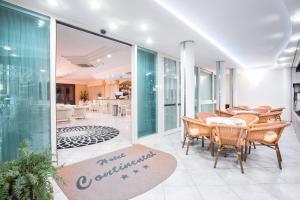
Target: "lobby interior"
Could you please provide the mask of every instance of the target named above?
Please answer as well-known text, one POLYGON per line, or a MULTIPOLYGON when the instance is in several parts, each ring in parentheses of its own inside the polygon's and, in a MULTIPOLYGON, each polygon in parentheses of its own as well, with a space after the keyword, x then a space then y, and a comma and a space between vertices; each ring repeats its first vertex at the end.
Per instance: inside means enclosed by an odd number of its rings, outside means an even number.
POLYGON ((64 166, 57 172, 65 179, 65 184, 51 179, 54 200, 93 199, 175 200, 179 199, 212 200, 245 200, 252 199, 271 200, 300 199, 300 52, 300 2, 296 0, 227 0, 191 0, 187 1, 173 0, 89 0, 85 1, 49 0, 45 1, 33 0, 0 0, 0 42, 0 162, 17 159, 17 148, 24 139, 29 141, 30 149, 35 152, 51 148, 53 167, 64 166))

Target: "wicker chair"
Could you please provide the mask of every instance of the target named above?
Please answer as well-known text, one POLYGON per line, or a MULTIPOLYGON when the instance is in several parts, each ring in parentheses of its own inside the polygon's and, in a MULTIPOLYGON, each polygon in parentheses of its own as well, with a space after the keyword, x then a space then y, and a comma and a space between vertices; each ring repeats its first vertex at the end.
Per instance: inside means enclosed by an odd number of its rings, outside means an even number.
MULTIPOLYGON (((278 112, 282 112, 280 113, 282 114, 285 108, 283 107, 279 108, 274 108, 270 110, 270 113, 278 112)), ((278 117, 277 115, 277 120, 281 121, 281 115, 279 115, 278 117)))
POLYGON ((276 121, 281 121, 281 115, 283 111, 275 111, 273 112, 269 112, 265 114, 261 114, 259 117, 259 123, 266 123, 276 121))
POLYGON ((217 117, 218 115, 213 113, 201 112, 200 112, 196 115, 198 116, 198 120, 203 121, 201 122, 205 122, 208 117, 217 117))
POLYGON ((249 114, 238 114, 240 115, 236 115, 231 118, 234 118, 241 119, 245 121, 247 125, 248 126, 252 125, 258 122, 259 121, 259 117, 255 116, 257 115, 249 114))
MULTIPOLYGON (((278 143, 281 137, 284 128, 290 125, 289 123, 281 121, 281 122, 266 123, 260 124, 256 124, 252 125, 248 131, 247 137, 247 141, 252 142, 256 142, 262 145, 266 146, 275 150, 276 152, 278 163, 279 168, 282 169, 282 159, 279 146, 278 143)), ((246 160, 247 156, 247 144, 245 150, 245 155, 244 159, 246 160)))
POLYGON ((273 109, 272 108, 272 107, 268 105, 262 105, 264 106, 259 106, 256 108, 261 108, 269 110, 273 109))
POLYGON ((215 158, 214 168, 216 168, 218 160, 219 153, 226 150, 231 149, 235 150, 238 156, 238 159, 240 164, 241 172, 244 173, 243 162, 243 150, 245 145, 246 131, 246 127, 241 126, 221 125, 217 124, 216 126, 215 124, 212 133, 212 135, 214 142, 218 144, 218 150, 216 155, 215 158))
MULTIPOLYGON (((202 147, 204 147, 204 137, 209 138, 211 138, 211 127, 208 125, 198 120, 183 116, 182 118, 184 126, 184 141, 182 147, 183 149, 187 139, 187 146, 186 155, 188 155, 188 152, 191 140, 196 139, 198 139, 202 137, 202 147)), ((211 142, 210 146, 210 150, 211 148, 212 144, 211 142)))
POLYGON ((216 114, 221 117, 231 117, 235 115, 227 111, 216 110, 216 114))

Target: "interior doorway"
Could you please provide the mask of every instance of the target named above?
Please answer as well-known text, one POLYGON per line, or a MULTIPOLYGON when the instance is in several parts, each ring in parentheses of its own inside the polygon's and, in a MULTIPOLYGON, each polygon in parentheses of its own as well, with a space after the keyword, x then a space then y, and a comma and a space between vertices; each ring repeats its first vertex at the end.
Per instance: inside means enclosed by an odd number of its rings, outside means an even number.
POLYGON ((84 160, 131 145, 132 141, 131 122, 131 104, 132 98, 131 91, 132 87, 131 83, 131 45, 122 42, 63 23, 57 23, 56 83, 56 111, 57 129, 56 133, 57 141, 57 149, 58 163, 70 164, 84 160))

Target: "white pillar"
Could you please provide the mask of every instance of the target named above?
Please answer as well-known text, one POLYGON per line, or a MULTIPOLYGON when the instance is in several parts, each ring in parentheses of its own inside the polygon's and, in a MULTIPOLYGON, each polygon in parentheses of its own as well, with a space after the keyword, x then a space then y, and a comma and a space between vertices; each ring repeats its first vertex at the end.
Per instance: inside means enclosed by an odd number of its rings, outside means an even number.
POLYGON ((225 108, 226 100, 226 82, 225 78, 226 66, 224 61, 217 61, 216 64, 217 64, 216 69, 217 82, 216 89, 217 90, 216 95, 217 105, 217 109, 222 110, 226 109, 225 108))
POLYGON ((137 143, 138 137, 138 126, 137 101, 137 49, 138 49, 137 45, 133 45, 131 49, 131 62, 132 80, 132 87, 131 106, 131 131, 132 133, 131 138, 132 136, 131 140, 133 144, 137 143))
POLYGON ((231 68, 230 71, 230 79, 231 85, 230 89, 231 97, 231 106, 234 107, 232 106, 237 106, 237 69, 235 68, 231 68))
POLYGON ((157 107, 158 105, 157 114, 157 119, 158 133, 164 133, 164 58, 162 54, 158 53, 157 56, 157 107))
MULTIPOLYGON (((181 42, 181 95, 181 100, 182 104, 181 109, 182 116, 186 116, 194 118, 195 116, 195 109, 194 111, 195 103, 195 78, 194 71, 195 63, 194 42, 192 41, 185 41, 181 42)), ((181 131, 182 135, 182 140, 184 136, 183 131, 181 131)))

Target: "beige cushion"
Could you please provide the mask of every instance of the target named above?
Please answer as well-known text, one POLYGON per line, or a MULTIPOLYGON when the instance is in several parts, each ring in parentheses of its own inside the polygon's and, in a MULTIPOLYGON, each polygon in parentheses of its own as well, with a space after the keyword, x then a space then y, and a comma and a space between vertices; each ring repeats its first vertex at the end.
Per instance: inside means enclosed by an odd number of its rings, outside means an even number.
POLYGON ((271 131, 269 132, 267 132, 264 136, 264 141, 268 143, 272 143, 276 141, 277 137, 277 134, 275 132, 271 131))

